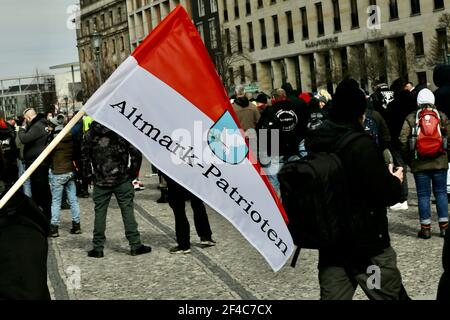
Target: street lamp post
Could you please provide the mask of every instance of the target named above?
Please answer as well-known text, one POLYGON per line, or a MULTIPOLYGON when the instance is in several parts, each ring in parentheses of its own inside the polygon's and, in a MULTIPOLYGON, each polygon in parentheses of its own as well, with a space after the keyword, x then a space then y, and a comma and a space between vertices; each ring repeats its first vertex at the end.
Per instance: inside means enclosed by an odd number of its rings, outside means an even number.
POLYGON ((100 59, 101 39, 101 35, 95 30, 91 37, 91 45, 94 50, 95 56, 95 61, 97 74, 98 84, 99 88, 102 83, 102 79, 100 65, 100 59))

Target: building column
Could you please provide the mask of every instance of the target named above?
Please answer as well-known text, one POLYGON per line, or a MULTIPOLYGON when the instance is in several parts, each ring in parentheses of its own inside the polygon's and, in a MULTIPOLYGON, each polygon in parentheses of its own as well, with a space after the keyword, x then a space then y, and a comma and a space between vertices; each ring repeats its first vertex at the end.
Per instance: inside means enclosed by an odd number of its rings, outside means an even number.
POLYGON ((371 88, 373 87, 373 83, 379 79, 380 77, 380 66, 378 50, 378 44, 376 43, 365 43, 364 46, 365 50, 366 62, 366 69, 368 81, 368 85, 370 89, 371 88))
POLYGON ((295 63, 294 59, 297 59, 297 57, 293 57, 295 58, 286 58, 284 59, 286 67, 287 81, 287 82, 291 84, 294 89, 296 89, 297 85, 296 82, 295 63))
POLYGON ((327 76, 326 71, 327 73, 326 66, 325 56, 323 53, 319 52, 315 52, 314 54, 315 68, 316 81, 318 89, 322 88, 326 88, 327 84, 327 76))
POLYGON ((280 61, 274 60, 272 60, 271 63, 272 72, 273 82, 274 89, 280 88, 282 85, 282 75, 280 61))
POLYGON ((396 39, 387 39, 384 41, 386 50, 387 72, 387 78, 388 84, 390 84, 395 80, 399 78, 399 61, 398 50, 396 42, 396 39))
POLYGON ((261 62, 263 63, 258 63, 259 65, 257 69, 258 71, 258 80, 260 88, 260 90, 270 95, 273 88, 272 84, 271 71, 271 66, 270 62, 261 62))
POLYGON ((337 86, 343 79, 342 59, 342 55, 341 54, 340 49, 331 49, 330 52, 330 63, 331 67, 332 75, 331 74, 333 85, 333 92, 336 90, 337 86))
POLYGON ((309 55, 300 55, 299 57, 300 67, 300 71, 302 87, 302 91, 305 92, 311 92, 312 90, 312 77, 311 72, 310 59, 309 55))

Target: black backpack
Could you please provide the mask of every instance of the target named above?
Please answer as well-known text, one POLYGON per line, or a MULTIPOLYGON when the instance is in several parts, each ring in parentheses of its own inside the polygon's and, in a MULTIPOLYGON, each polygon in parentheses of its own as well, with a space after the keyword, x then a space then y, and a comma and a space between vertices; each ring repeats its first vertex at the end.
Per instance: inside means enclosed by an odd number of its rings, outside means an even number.
POLYGON ((309 152, 307 157, 301 160, 286 163, 278 174, 280 185, 282 202, 289 219, 288 227, 297 248, 291 266, 295 267, 301 248, 314 249, 333 248, 339 243, 343 243, 347 234, 345 230, 349 222, 344 216, 349 208, 349 194, 341 161, 338 155, 349 143, 361 137, 366 137, 366 133, 350 132, 342 137, 337 143, 334 152, 309 152))

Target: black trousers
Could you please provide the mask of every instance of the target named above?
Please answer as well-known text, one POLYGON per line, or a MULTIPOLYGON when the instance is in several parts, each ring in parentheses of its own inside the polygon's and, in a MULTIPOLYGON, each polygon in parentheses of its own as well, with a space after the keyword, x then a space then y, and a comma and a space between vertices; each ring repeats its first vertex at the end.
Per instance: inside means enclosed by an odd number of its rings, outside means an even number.
POLYGON ((16 223, 0 227, 0 299, 13 300, 49 300, 50 296, 47 284, 47 257, 48 247, 47 238, 43 233, 32 227, 20 223, 16 223))
MULTIPOLYGON (((33 173, 30 178, 32 194, 32 198, 35 203, 40 206, 43 211, 44 215, 50 220, 51 216, 51 207, 52 197, 49 182, 49 167, 46 165, 40 165, 33 173)), ((27 168, 32 164, 27 164, 27 168)))
POLYGON ((167 182, 168 190, 169 204, 174 213, 175 219, 175 227, 178 246, 182 249, 186 249, 190 248, 190 226, 186 215, 185 206, 185 200, 190 199, 193 212, 194 222, 196 231, 201 240, 210 240, 212 233, 205 207, 202 201, 198 198, 171 179, 165 176, 167 182))

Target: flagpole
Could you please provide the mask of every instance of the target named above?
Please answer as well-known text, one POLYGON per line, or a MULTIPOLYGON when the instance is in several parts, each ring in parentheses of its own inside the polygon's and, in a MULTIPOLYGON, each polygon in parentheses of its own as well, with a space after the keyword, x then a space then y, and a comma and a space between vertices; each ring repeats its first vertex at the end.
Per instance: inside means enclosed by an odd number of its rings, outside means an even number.
POLYGON ((85 114, 84 107, 69 121, 69 122, 63 129, 52 141, 42 152, 39 156, 31 165, 21 176, 9 190, 0 200, 0 210, 18 190, 37 168, 46 158, 73 127, 83 116, 85 114))

